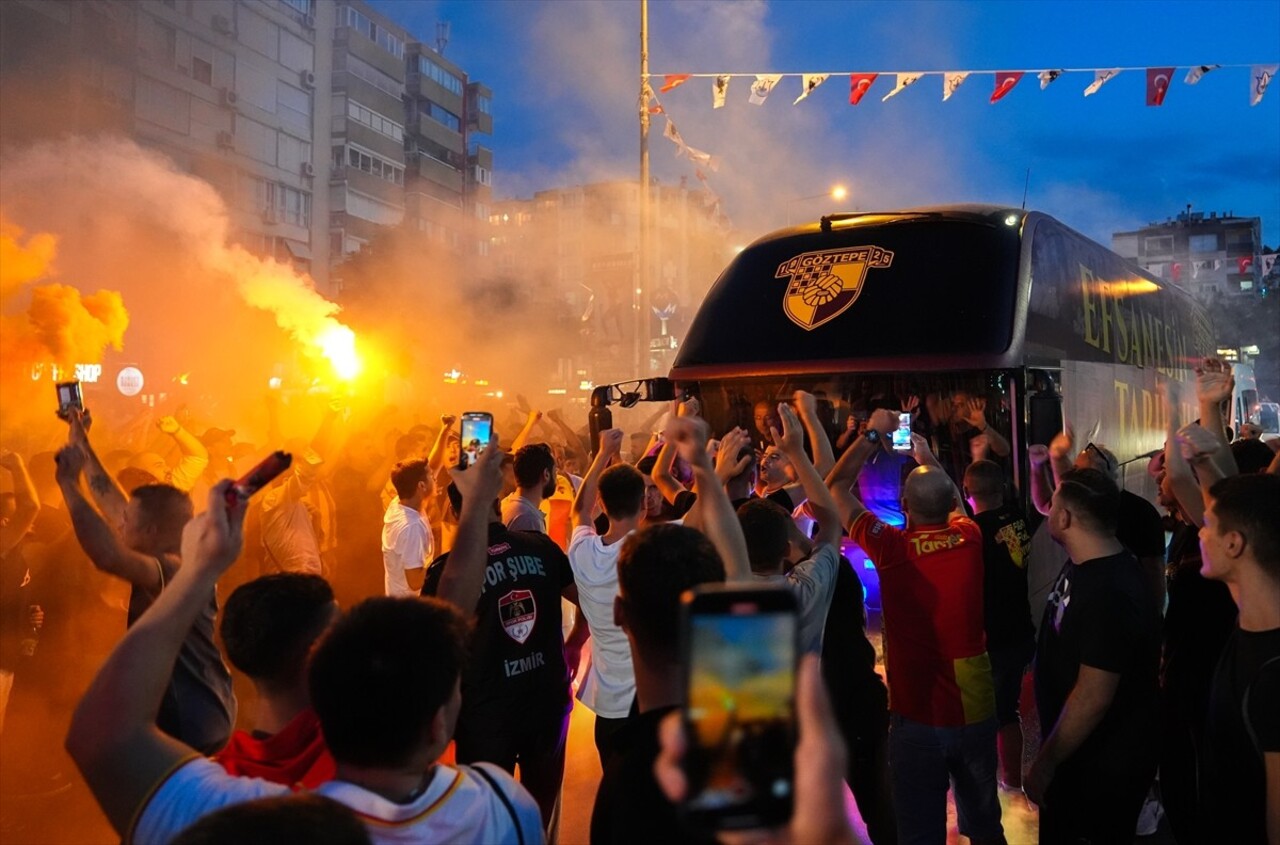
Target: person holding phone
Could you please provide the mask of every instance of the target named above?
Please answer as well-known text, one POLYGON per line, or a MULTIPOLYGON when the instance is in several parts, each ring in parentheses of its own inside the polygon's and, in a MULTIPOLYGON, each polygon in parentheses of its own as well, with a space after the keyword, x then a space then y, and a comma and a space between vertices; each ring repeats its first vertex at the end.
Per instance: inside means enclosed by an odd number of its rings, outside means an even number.
POLYGON ((879 448, 882 432, 897 428, 897 414, 883 408, 873 414, 866 433, 841 458, 827 480, 851 539, 864 549, 879 573, 884 614, 890 707, 889 760, 899 841, 943 841, 946 835, 948 782, 954 787, 960 831, 975 843, 1005 843, 997 790, 997 730, 994 683, 985 640, 983 604, 983 539, 979 527, 963 513, 960 492, 919 435, 912 434, 914 458, 922 465, 909 474, 904 491, 905 530, 888 524, 869 511, 852 491, 858 468, 879 448))

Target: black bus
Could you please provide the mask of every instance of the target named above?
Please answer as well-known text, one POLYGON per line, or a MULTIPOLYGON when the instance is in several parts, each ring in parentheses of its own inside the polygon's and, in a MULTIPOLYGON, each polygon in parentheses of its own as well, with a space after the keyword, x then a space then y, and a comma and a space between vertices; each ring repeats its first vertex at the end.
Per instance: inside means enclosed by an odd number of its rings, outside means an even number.
MULTIPOLYGON (((1013 460, 1006 461, 1016 496, 1031 513, 1025 456, 1027 444, 1047 443, 1066 421, 1074 430, 1078 449, 1090 442, 1107 445, 1120 458, 1122 485, 1154 501, 1155 489, 1138 457, 1162 446, 1166 423, 1156 389, 1158 377, 1188 381, 1193 363, 1214 351, 1211 325, 1203 310, 1182 289, 1158 279, 1045 214, 1001 207, 972 205, 837 215, 765 235, 740 252, 710 289, 681 344, 669 376, 675 391, 698 395, 714 432, 739 424, 751 431, 755 404, 788 399, 796 388, 816 393, 829 417, 833 443, 851 413, 917 396, 923 406, 960 394, 986 399, 988 421, 1011 443, 1013 460)), ((598 389, 592 404, 608 404, 609 390, 598 389)))

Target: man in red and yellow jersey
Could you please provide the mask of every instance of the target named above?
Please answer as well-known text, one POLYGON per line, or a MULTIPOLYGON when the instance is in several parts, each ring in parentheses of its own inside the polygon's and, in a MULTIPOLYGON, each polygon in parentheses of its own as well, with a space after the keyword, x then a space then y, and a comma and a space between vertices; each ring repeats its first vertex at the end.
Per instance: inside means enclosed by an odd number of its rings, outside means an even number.
POLYGON ((882 522, 864 507, 852 491, 861 467, 898 425, 897 415, 880 409, 873 414, 866 432, 842 457, 827 479, 851 538, 863 548, 879 573, 884 617, 891 722, 888 748, 900 841, 944 841, 946 833, 946 795, 949 783, 955 791, 960 832, 976 843, 1005 843, 997 794, 997 756, 994 688, 985 639, 983 604, 983 542, 980 528, 963 514, 959 492, 919 434, 912 437, 914 457, 921 466, 911 472, 904 487, 903 510, 908 520, 905 531, 882 522))

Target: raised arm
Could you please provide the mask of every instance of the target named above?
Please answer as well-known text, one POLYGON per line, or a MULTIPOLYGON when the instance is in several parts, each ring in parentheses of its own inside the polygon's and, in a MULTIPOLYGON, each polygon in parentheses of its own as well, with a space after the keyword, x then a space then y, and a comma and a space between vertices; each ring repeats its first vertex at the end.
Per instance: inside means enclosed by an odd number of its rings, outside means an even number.
POLYGON ((677 450, 674 443, 665 439, 659 452, 652 473, 652 479, 667 502, 673 504, 677 496, 686 489, 674 475, 672 471, 674 462, 677 456, 677 450))
POLYGON ((428 468, 433 474, 438 473, 443 464, 449 436, 456 421, 456 416, 450 415, 441 415, 441 427, 427 457, 428 468))
POLYGON ((955 506, 949 517, 965 516, 964 497, 957 483, 947 474, 944 468, 930 449, 927 439, 917 434, 913 433, 911 437, 912 443, 912 456, 919 465, 932 467, 944 473, 948 479, 952 489, 955 506))
POLYGON ((571 449, 585 460, 590 457, 590 445, 569 426, 564 419, 562 412, 558 409, 553 409, 545 414, 545 419, 550 421, 562 434, 565 438, 566 448, 571 449))
POLYGON ((864 465, 879 450, 883 448, 880 441, 890 436, 897 424, 896 416, 888 409, 877 409, 868 420, 867 433, 857 439, 852 446, 843 453, 826 479, 826 484, 833 498, 842 526, 849 527, 867 509, 852 489, 864 465))
MULTIPOLYGON (((807 499, 809 508, 819 527, 814 545, 825 543, 834 546, 838 544, 842 531, 839 511, 823 477, 804 451, 800 421, 788 405, 781 402, 777 408, 782 425, 782 432, 771 429, 775 444, 789 459, 807 499)), ((801 403, 802 407, 813 400, 810 394, 802 394, 809 398, 801 403)), ((826 436, 819 428, 818 434, 826 444, 826 436)), ((829 457, 831 448, 827 442, 826 449, 829 457)), ((810 435, 811 441, 815 438, 811 430, 810 435)), ((802 392, 797 391, 798 401, 802 392)))
POLYGON ((1200 415, 1200 424, 1212 437, 1216 448, 1211 457, 1225 475, 1235 475, 1238 471, 1225 431, 1226 427, 1222 415, 1222 407, 1232 399, 1235 383, 1230 365, 1218 359, 1208 358, 1196 370, 1196 392, 1200 415))
POLYGON ((513 452, 517 451, 529 442, 531 436, 534 429, 543 417, 542 411, 532 410, 528 410, 526 421, 524 425, 513 441, 511 448, 513 452))
POLYGON ((599 478, 612 460, 620 454, 623 432, 617 428, 600 431, 600 446, 594 459, 575 496, 572 506, 571 518, 573 528, 591 523, 597 497, 599 478))
POLYGON ((181 456, 177 464, 170 470, 168 482, 182 491, 190 491, 198 481, 209 463, 208 452, 202 443, 181 425, 174 416, 164 416, 156 423, 160 430, 171 437, 180 450, 181 456))
POLYGON ((56 454, 56 479, 63 494, 77 539, 95 567, 106 573, 117 576, 152 594, 159 593, 163 585, 158 559, 130 550, 84 496, 80 482, 85 459, 83 451, 75 446, 67 445, 56 454))
POLYGON ((88 433, 92 424, 92 417, 89 411, 81 412, 73 408, 68 411, 67 420, 69 427, 69 443, 77 447, 83 452, 85 460, 84 471, 89 490, 98 507, 111 525, 118 525, 122 522, 127 498, 126 493, 104 467, 89 440, 88 433))
POLYGON ((1052 470, 1049 464, 1050 459, 1048 447, 1041 444, 1033 444, 1028 449, 1028 456, 1030 467, 1030 490, 1032 504, 1040 514, 1047 516, 1050 510, 1054 486, 1051 480, 1052 470))
POLYGON ((183 532, 182 551, 184 562, 170 584, 116 645, 75 710, 65 745, 115 830, 123 836, 138 811, 164 777, 196 751, 160 732, 154 723, 185 636, 211 598, 218 578, 234 563, 242 545, 243 501, 228 509, 225 498, 231 482, 223 481, 211 491, 207 510, 189 522, 183 532))
POLYGON ((679 454, 692 468, 698 495, 692 510, 697 512, 693 520, 707 536, 721 557, 726 569, 726 580, 730 582, 744 582, 752 580, 746 541, 736 514, 723 486, 719 481, 706 447, 709 435, 707 424, 698 417, 688 416, 671 418, 664 433, 666 440, 674 443, 679 454))
POLYGON ((1195 474, 1187 461, 1178 436, 1180 399, 1178 382, 1161 383, 1167 423, 1165 447, 1165 470, 1177 504, 1188 524, 1197 526, 1202 524, 1205 504, 1195 474))
POLYGON ((455 604, 467 617, 473 616, 482 591, 488 556, 488 530, 494 502, 502 485, 501 454, 495 434, 474 466, 467 469, 453 468, 450 473, 462 496, 462 507, 454 542, 436 592, 437 597, 455 604))
POLYGON ((835 463, 833 450, 824 426, 818 416, 817 400, 812 394, 798 389, 793 395, 801 422, 808 437, 813 451, 812 462, 820 478, 830 472, 835 463))
POLYGON ((34 523, 40 509, 38 494, 20 455, 15 452, 4 450, 0 455, 0 466, 8 471, 12 478, 15 500, 15 510, 8 522, 0 526, 0 557, 6 555, 23 539, 34 523))
POLYGON ((1003 458, 1010 454, 1011 448, 1009 441, 1005 438, 994 428, 990 426, 986 414, 987 399, 981 397, 970 397, 965 408, 965 420, 980 432, 987 439, 987 443, 993 453, 1003 458))

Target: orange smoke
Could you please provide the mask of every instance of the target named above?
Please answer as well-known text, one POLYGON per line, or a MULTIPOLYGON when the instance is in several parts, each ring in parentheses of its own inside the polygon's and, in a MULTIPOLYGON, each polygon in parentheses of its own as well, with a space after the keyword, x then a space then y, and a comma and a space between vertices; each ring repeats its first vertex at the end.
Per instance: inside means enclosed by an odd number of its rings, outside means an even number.
POLYGON ((5 298, 22 287, 49 274, 56 251, 57 241, 53 235, 45 233, 32 234, 23 244, 23 229, 9 222, 0 212, 0 297, 5 298))

